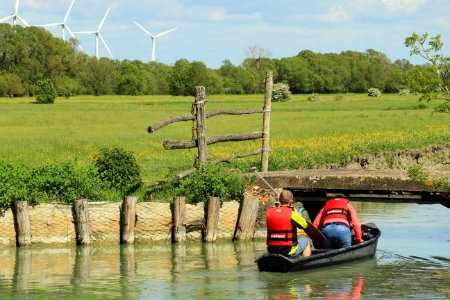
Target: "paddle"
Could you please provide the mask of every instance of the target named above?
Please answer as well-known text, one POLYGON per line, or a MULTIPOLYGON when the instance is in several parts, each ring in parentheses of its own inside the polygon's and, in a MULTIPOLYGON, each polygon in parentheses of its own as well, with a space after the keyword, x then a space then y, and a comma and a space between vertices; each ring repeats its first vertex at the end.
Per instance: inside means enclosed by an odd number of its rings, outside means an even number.
MULTIPOLYGON (((320 230, 315 227, 312 223, 306 220, 307 224, 308 224, 307 228, 304 228, 305 233, 311 238, 314 243, 318 244, 322 244, 327 240, 325 236, 322 234, 320 230)), ((276 196, 278 196, 278 195, 274 188, 256 171, 255 172, 260 179, 269 187, 276 196)))

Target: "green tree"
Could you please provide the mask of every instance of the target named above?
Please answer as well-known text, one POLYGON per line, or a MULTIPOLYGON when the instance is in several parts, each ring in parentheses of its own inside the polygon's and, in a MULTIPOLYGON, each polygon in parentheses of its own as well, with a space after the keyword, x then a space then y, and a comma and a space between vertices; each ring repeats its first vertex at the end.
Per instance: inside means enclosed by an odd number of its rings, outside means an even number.
POLYGON ((57 95, 55 88, 51 80, 49 79, 38 80, 35 86, 35 94, 36 102, 42 104, 50 104, 54 103, 54 101, 57 95))
POLYGON ((444 100, 444 102, 437 106, 436 110, 443 112, 450 112, 450 93, 448 87, 450 72, 450 57, 446 57, 441 53, 443 46, 440 35, 428 38, 428 32, 421 35, 414 33, 405 39, 405 46, 410 48, 410 55, 416 55, 421 57, 427 61, 430 65, 422 68, 416 68, 408 74, 410 87, 411 89, 422 93, 420 100, 430 101, 434 99, 444 100))

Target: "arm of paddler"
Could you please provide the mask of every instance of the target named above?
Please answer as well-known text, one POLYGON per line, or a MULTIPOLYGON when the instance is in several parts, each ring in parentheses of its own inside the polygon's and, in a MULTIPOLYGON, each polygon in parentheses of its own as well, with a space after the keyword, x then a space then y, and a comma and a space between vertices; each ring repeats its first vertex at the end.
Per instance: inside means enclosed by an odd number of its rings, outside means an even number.
POLYGON ((300 215, 297 211, 293 210, 291 214, 291 218, 296 224, 297 228, 302 229, 308 228, 307 227, 308 225, 306 220, 301 216, 300 215))

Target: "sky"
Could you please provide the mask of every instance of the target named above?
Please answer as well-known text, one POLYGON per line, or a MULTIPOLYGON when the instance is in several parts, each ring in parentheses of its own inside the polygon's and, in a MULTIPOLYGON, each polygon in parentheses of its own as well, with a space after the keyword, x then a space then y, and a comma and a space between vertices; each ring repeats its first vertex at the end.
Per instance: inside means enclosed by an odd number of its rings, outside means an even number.
MULTIPOLYGON (((390 60, 407 59, 414 63, 425 63, 419 58, 411 57, 404 43, 405 38, 415 32, 421 34, 426 32, 433 36, 439 34, 444 43, 443 54, 450 57, 450 0, 269 0, 76 0, 66 23, 73 32, 96 30, 107 10, 111 9, 102 27, 101 32, 115 59, 151 61, 151 39, 133 22, 137 22, 154 35, 174 28, 178 29, 156 39, 156 61, 170 65, 181 59, 204 62, 208 67, 217 69, 228 59, 235 65, 239 65, 249 56, 248 49, 252 46, 269 51, 271 58, 293 57, 303 50, 310 50, 317 53, 338 53, 349 50, 363 52, 370 48, 386 54, 390 60)), ((72 0, 20 0, 19 5, 19 15, 32 25, 62 22, 72 0)), ((76 35, 87 55, 95 55, 95 35, 76 35)), ((0 19, 13 14, 17 0, 0 0, 0 19)), ((61 28, 47 28, 54 36, 61 37, 61 28)), ((99 56, 111 57, 100 43, 99 56)))

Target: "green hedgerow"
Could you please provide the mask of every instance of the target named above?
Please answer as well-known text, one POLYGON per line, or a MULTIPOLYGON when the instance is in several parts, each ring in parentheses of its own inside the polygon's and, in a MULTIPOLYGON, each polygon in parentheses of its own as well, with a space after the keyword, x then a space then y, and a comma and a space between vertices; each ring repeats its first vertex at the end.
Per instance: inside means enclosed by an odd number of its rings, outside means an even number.
POLYGON ((0 208, 9 208, 12 202, 18 200, 25 200, 23 201, 31 200, 31 195, 29 191, 28 183, 31 177, 31 174, 28 168, 23 165, 16 163, 9 162, 0 160, 0 208))
POLYGON ((207 201, 208 197, 220 197, 222 201, 233 200, 241 200, 243 197, 244 185, 240 176, 220 165, 202 165, 195 172, 180 180, 173 177, 159 184, 148 187, 146 194, 147 199, 160 199, 170 200, 176 196, 185 196, 187 203, 197 203, 207 201))
POLYGON ((97 168, 100 179, 104 182, 104 184, 110 188, 115 189, 121 192, 123 197, 134 192, 142 186, 142 180, 140 174, 140 168, 132 152, 130 152, 120 148, 113 148, 111 149, 101 149, 99 154, 94 159, 93 165, 97 168))
POLYGON ((98 176, 97 171, 92 165, 82 166, 76 164, 70 160, 69 162, 55 162, 34 168, 31 172, 31 177, 29 183, 29 191, 32 196, 31 202, 34 203, 51 200, 60 201, 66 203, 71 203, 78 199, 84 199, 97 200, 101 198, 102 183, 98 176))

